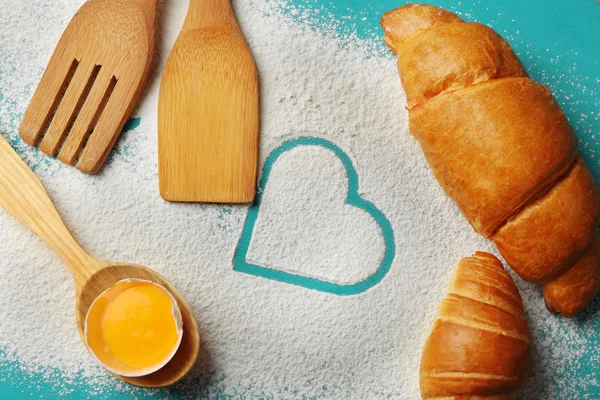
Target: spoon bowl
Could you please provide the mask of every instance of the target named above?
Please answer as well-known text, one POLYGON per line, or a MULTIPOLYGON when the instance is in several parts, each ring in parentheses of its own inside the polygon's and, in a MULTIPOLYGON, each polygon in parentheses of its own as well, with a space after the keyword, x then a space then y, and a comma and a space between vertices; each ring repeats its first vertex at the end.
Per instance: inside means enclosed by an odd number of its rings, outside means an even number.
POLYGON ((183 321, 183 337, 178 349, 172 359, 163 367, 154 373, 138 377, 127 377, 112 373, 113 375, 126 382, 140 387, 161 387, 170 385, 176 382, 186 375, 195 363, 199 349, 199 330, 191 309, 189 305, 181 294, 164 278, 153 270, 143 266, 132 264, 119 264, 102 261, 96 261, 95 265, 100 268, 82 285, 77 285, 76 315, 78 330, 85 344, 84 328, 86 316, 94 300, 107 289, 113 286, 118 282, 127 279, 138 279, 157 283, 171 293, 176 300, 180 309, 183 321))
POLYGON ((199 330, 190 307, 182 295, 163 277, 149 268, 133 264, 115 263, 98 260, 88 255, 74 239, 62 220, 48 194, 39 180, 0 134, 0 205, 8 212, 37 235, 59 256, 69 269, 74 277, 76 289, 76 317, 78 329, 83 341, 87 345, 84 333, 84 326, 87 313, 93 302, 99 295, 123 279, 132 278, 155 282, 171 293, 178 303, 183 318, 183 335, 181 343, 175 355, 166 365, 156 372, 140 377, 126 377, 114 374, 117 378, 131 384, 144 387, 161 387, 170 385, 181 379, 193 367, 199 352, 199 330))

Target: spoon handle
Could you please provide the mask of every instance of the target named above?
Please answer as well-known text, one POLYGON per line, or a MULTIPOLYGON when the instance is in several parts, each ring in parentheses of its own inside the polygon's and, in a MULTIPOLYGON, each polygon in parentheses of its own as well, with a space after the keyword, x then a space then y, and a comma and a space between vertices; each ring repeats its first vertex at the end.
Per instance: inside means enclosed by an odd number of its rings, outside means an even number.
POLYGON ((43 240, 63 261, 69 268, 78 284, 84 283, 93 273, 93 267, 95 260, 88 256, 74 239, 62 220, 47 192, 37 177, 13 149, 9 143, 0 134, 0 205, 9 213, 43 240))

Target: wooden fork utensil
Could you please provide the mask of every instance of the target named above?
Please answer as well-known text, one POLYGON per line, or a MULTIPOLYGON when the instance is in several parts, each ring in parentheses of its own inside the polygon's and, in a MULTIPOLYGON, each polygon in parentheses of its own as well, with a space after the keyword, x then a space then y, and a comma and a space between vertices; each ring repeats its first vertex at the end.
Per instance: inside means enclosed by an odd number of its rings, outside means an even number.
POLYGON ((147 80, 155 51, 156 15, 158 0, 89 0, 82 6, 69 23, 56 48, 28 107, 20 127, 20 135, 27 144, 38 146, 44 152, 87 173, 95 173, 99 171, 109 154, 134 106, 139 98, 147 80))

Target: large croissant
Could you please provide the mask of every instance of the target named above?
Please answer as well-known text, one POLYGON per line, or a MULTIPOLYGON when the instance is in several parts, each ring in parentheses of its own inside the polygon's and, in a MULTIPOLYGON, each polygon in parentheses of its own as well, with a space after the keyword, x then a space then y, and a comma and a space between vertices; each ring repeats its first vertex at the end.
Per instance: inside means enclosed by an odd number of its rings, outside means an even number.
POLYGON ((465 399, 509 400, 515 398, 515 392, 530 373, 531 363, 530 333, 524 317, 521 298, 513 281, 497 258, 490 254, 478 252, 471 257, 462 259, 458 265, 447 296, 442 302, 437 319, 423 350, 420 373, 420 390, 423 399, 454 400, 465 399))
POLYGON ((531 80, 506 41, 490 28, 479 23, 465 23, 456 15, 437 7, 410 4, 386 13, 381 20, 387 44, 398 57, 398 67, 408 103, 410 131, 419 142, 436 178, 476 231, 495 242, 504 259, 521 277, 542 286, 547 309, 569 317, 580 311, 594 298, 600 286, 600 240, 598 234, 600 199, 597 187, 587 166, 577 153, 577 139, 564 114, 545 86, 531 80))

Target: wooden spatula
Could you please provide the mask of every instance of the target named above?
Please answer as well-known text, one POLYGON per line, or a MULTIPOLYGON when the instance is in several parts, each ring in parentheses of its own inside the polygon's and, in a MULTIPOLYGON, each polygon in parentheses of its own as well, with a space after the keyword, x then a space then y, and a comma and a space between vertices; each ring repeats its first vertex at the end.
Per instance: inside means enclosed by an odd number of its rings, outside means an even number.
POLYGON ((87 173, 95 173, 102 167, 143 89, 148 77, 155 49, 156 16, 157 0, 90 0, 83 5, 72 19, 62 36, 52 56, 26 112, 20 127, 20 134, 24 141, 31 145, 39 144, 41 150, 50 155, 57 155, 60 160, 87 173))
POLYGON ((259 121, 259 97, 257 72, 253 58, 235 18, 230 0, 190 0, 189 10, 181 32, 167 61, 160 88, 158 121, 159 129, 159 171, 160 193, 165 200, 191 202, 247 203, 254 199, 257 164, 259 121))

